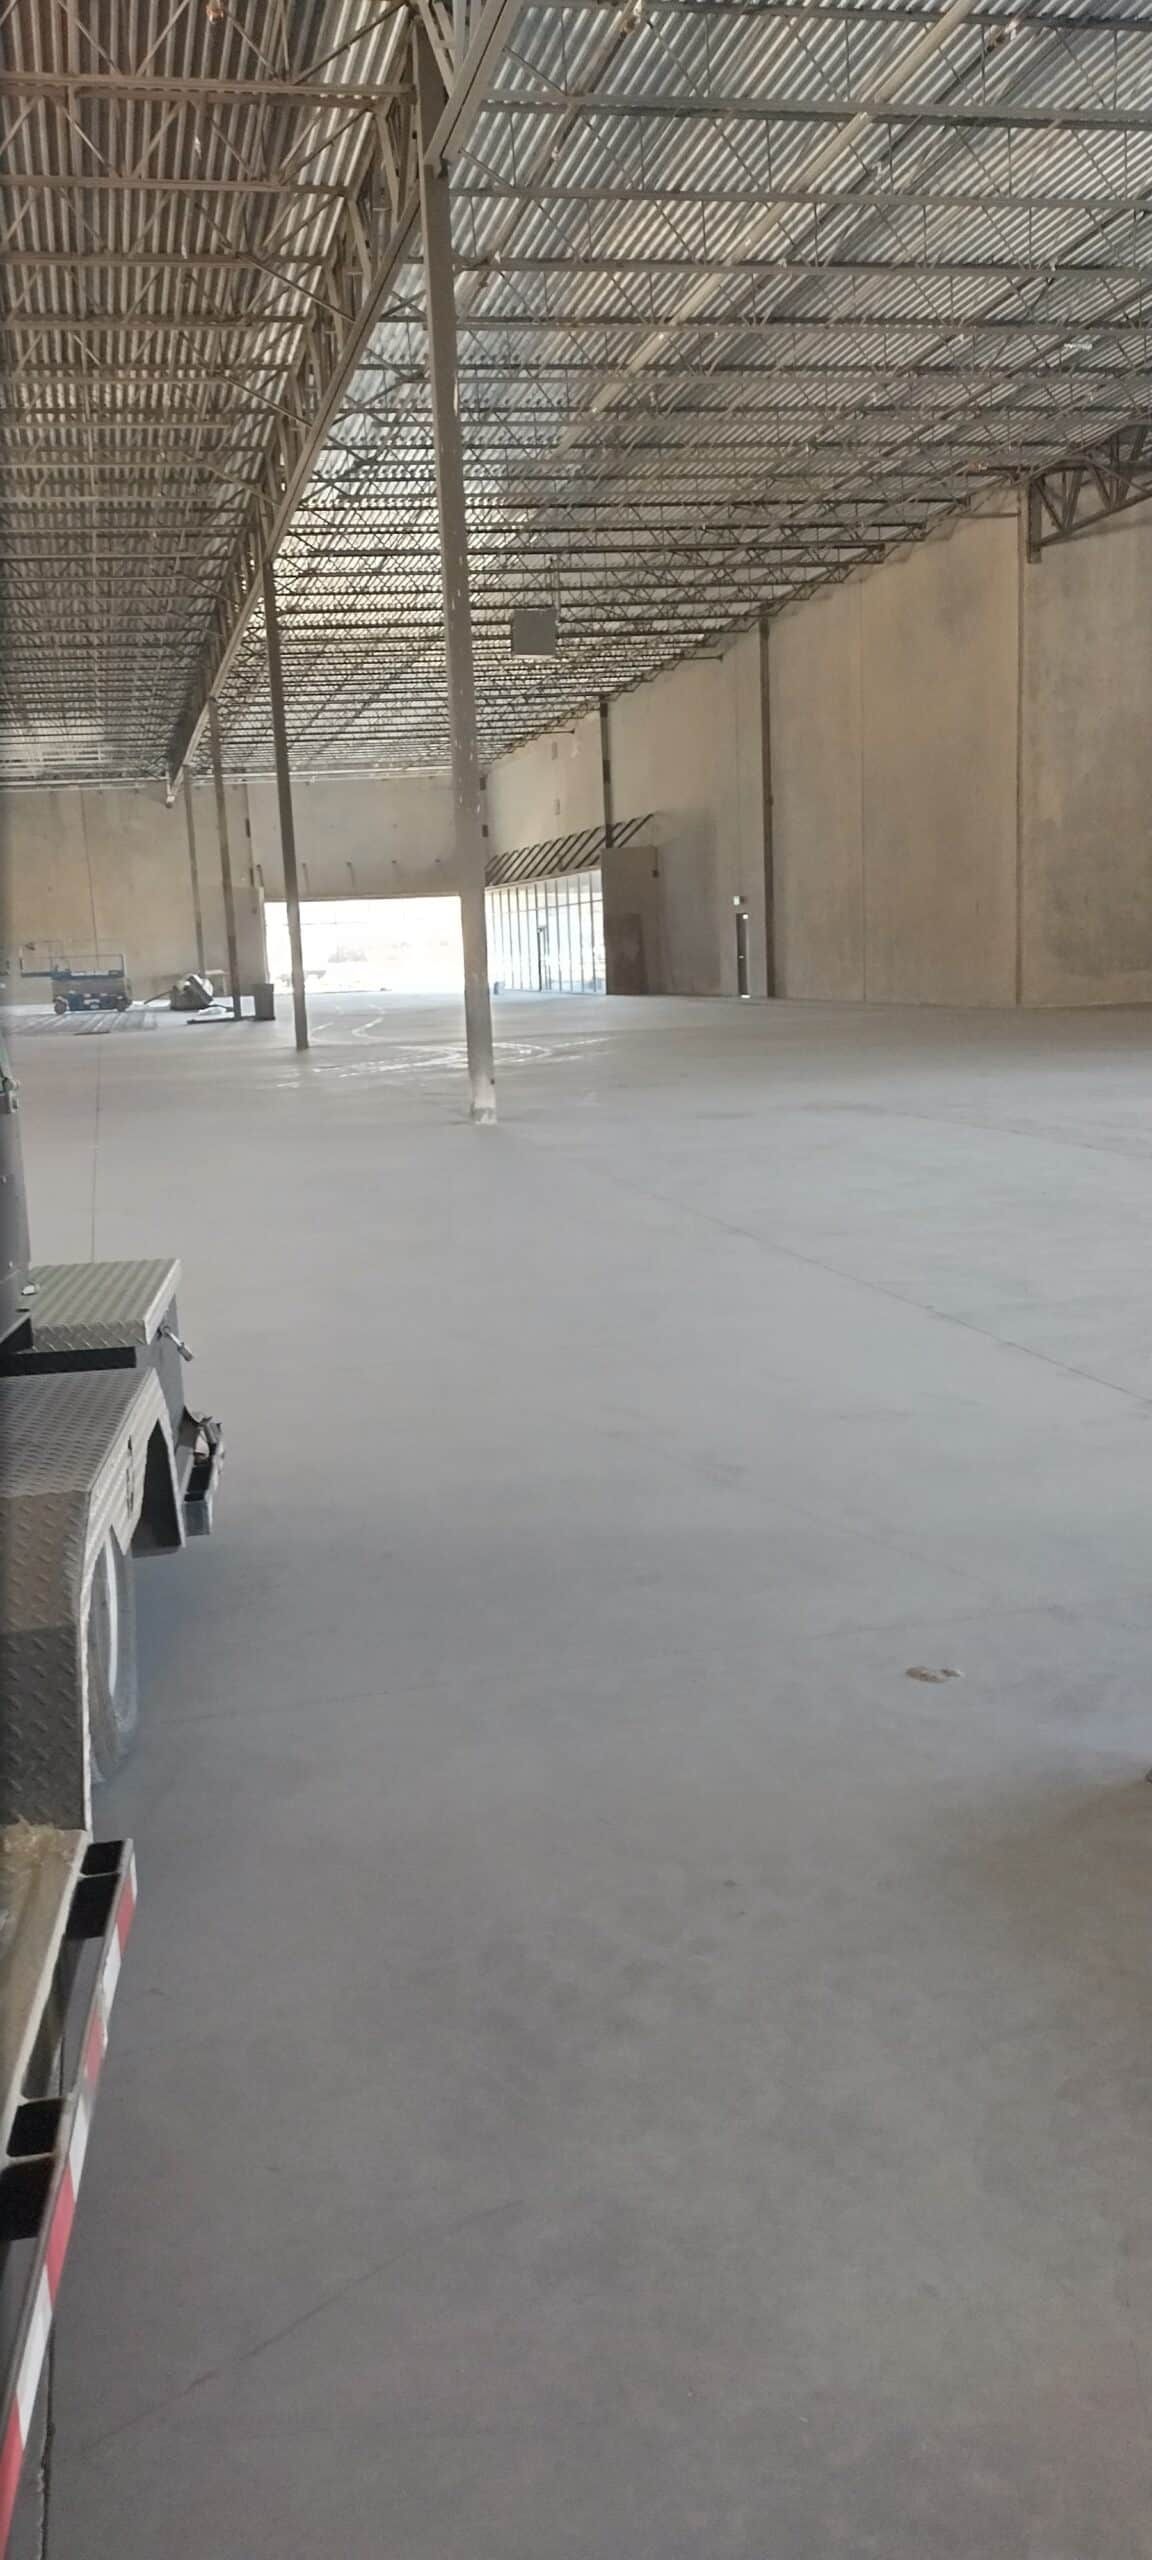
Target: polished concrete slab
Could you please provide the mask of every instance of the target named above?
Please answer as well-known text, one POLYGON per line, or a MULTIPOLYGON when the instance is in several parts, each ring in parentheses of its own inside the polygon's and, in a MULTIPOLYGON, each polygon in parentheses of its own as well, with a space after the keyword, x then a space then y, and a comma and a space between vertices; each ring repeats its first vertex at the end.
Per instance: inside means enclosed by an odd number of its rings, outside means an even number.
POLYGON ((457 1022, 449 1009, 326 999, 301 1063, 283 1026, 29 1025, 20 1039, 38 1255, 182 1253, 196 1389, 225 1419, 230 1450, 215 1539, 141 1575, 150 1705, 135 1762, 104 1811, 138 1833, 142 1892, 61 2323, 54 2560, 831 2560, 1132 2560, 1152 2552, 1152 1629, 1147 1502, 1152 1453, 1152 1022, 1145 1014, 1042 1017, 527 1001, 500 1009, 501 1126, 465 1125, 457 1022))

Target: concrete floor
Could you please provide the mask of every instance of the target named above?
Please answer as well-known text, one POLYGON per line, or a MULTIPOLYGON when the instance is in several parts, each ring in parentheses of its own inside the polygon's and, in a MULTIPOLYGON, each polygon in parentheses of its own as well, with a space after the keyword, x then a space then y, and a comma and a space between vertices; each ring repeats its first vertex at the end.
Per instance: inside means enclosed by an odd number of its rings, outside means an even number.
POLYGON ((503 1125, 489 1134, 462 1125, 456 1018, 444 1009, 324 1000, 303 1064, 282 1027, 33 1026, 20 1041, 39 1253, 180 1250, 197 1390, 225 1418, 230 1450, 215 1540, 141 1574, 151 1702, 137 1760, 104 1809, 138 1834, 143 1892, 62 2310, 57 2560, 973 2560, 1132 2560, 1152 2553, 1152 1615, 1147 1496, 1152 1455, 1152 1022, 1146 1014, 1013 1018, 698 1005, 521 1002, 501 1010, 503 1125))

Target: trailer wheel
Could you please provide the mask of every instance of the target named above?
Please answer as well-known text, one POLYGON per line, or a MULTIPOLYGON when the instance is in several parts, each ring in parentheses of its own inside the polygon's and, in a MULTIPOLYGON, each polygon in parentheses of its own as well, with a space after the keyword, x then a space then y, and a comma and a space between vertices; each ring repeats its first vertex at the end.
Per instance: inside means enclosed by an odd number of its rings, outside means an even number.
POLYGON ((127 1751, 136 1731, 138 1712, 134 1593, 131 1558, 123 1554, 114 1535, 110 1531, 94 1567, 86 1631, 90 1746, 94 1780, 107 1781, 127 1751))

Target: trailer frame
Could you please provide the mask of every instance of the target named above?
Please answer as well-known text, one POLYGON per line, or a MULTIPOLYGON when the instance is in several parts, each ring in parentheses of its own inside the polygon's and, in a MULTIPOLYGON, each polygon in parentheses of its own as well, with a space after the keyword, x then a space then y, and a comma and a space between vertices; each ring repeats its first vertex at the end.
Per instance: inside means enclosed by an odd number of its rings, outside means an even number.
POLYGON ((92 2114, 108 2042, 109 2021, 137 1899, 135 1860, 130 1841, 78 1844, 78 1852, 51 1959, 28 1992, 28 2016, 18 2022, 19 2041, 30 2057, 15 2092, 0 2092, 8 2119, 0 2164, 0 2560, 9 2549, 25 2459, 34 2435, 36 2412, 88 2144, 92 2114))

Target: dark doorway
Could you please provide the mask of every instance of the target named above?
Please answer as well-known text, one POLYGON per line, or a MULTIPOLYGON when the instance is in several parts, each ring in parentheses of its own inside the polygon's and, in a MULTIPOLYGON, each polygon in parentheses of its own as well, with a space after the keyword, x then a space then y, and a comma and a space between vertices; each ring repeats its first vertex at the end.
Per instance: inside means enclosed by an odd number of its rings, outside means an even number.
POLYGON ((736 929, 737 991, 740 998, 745 999, 749 997, 749 950, 748 937, 749 917, 747 905, 742 901, 737 901, 735 915, 736 929))

